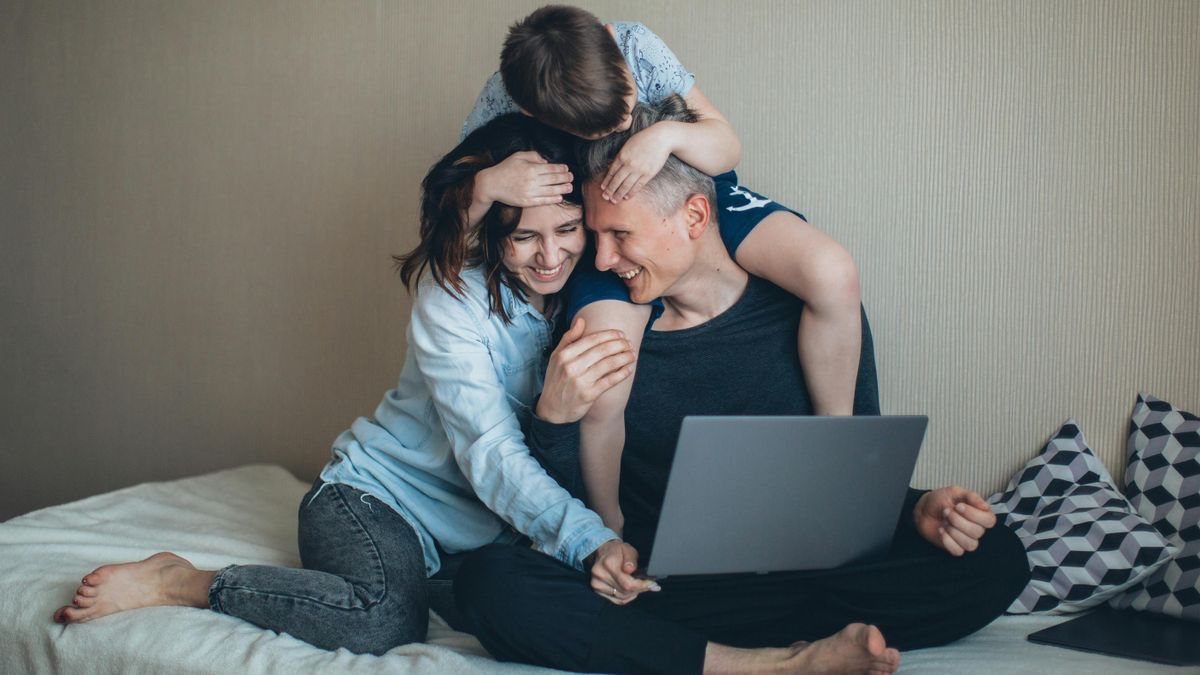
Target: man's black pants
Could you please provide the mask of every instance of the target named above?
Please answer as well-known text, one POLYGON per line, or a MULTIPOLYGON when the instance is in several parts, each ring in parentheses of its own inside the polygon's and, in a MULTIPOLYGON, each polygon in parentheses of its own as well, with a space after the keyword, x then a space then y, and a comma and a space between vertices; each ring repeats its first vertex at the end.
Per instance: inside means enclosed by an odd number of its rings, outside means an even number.
POLYGON ((589 672, 701 673, 707 641, 740 647, 784 647, 798 640, 816 640, 833 634, 852 622, 878 625, 889 645, 904 650, 945 644, 978 630, 1000 616, 1029 580, 1026 554, 1015 534, 1000 523, 986 533, 977 550, 956 559, 922 539, 910 523, 898 527, 892 549, 883 561, 829 570, 765 574, 673 577, 661 580, 662 591, 644 594, 628 606, 618 607, 591 591, 588 576, 531 549, 508 545, 491 545, 469 555, 455 580, 456 601, 487 650, 498 659, 589 672))

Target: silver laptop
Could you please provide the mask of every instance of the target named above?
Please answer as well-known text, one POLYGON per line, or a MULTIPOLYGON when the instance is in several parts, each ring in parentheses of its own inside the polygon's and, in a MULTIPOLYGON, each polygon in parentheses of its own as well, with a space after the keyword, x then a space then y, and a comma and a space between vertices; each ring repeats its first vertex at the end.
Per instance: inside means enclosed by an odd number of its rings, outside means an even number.
POLYGON ((756 416, 687 416, 683 421, 646 573, 651 576, 785 571, 823 569, 881 558, 889 549, 929 419, 923 416, 802 417, 756 416))

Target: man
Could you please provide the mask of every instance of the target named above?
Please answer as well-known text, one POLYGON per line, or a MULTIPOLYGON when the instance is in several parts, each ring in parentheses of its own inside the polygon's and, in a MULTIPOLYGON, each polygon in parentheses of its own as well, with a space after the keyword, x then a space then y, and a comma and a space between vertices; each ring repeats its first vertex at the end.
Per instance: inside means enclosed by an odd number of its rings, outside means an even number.
MULTIPOLYGON (((591 144, 581 158, 587 225, 596 235, 596 268, 617 272, 637 302, 662 299, 662 310, 643 339, 636 378, 627 411, 620 500, 626 520, 625 541, 607 541, 592 556, 590 577, 533 551, 513 546, 490 546, 471 555, 455 580, 458 604, 473 623, 481 642, 498 658, 572 670, 615 672, 895 672, 901 649, 944 644, 981 628, 1002 613, 1029 580, 1024 550, 1012 531, 993 527, 996 519, 980 496, 956 486, 928 492, 910 490, 889 557, 881 562, 830 570, 752 575, 672 577, 660 583, 634 577, 640 552, 649 553, 681 420, 687 414, 812 414, 794 345, 802 302, 777 287, 748 275, 731 260, 717 232, 713 180, 674 158, 636 197, 613 204, 603 199, 598 184, 626 138, 656 121, 683 119, 670 101, 655 109, 638 107, 631 130, 591 144)), ((534 420, 529 443, 553 475, 578 494, 578 425, 534 420)), ((875 414, 872 342, 865 321, 856 414, 875 414)), ((772 523, 762 523, 762 536, 771 536, 772 523)))

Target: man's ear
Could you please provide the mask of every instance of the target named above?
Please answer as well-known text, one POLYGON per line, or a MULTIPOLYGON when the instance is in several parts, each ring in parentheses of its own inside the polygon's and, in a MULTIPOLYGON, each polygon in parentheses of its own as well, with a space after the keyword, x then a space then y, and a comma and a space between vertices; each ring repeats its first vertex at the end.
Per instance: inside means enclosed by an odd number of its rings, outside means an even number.
POLYGON ((694 193, 687 198, 684 204, 686 222, 690 239, 696 240, 707 231, 710 223, 712 205, 707 197, 698 193, 694 193))

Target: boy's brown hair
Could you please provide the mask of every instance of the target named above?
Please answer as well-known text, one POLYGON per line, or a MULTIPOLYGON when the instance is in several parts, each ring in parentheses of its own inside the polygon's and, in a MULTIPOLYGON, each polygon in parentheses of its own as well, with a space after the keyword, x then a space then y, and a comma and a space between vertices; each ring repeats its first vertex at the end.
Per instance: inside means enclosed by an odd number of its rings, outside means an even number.
POLYGON ((628 80, 626 63, 613 38, 595 15, 580 8, 548 4, 511 26, 501 53, 500 70, 507 91, 517 105, 542 122, 578 135, 607 133, 620 124, 627 112, 626 100, 632 91, 628 80))

